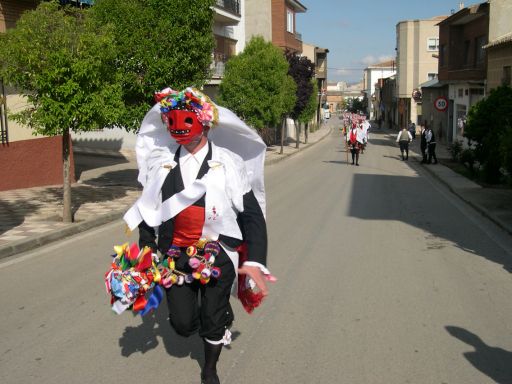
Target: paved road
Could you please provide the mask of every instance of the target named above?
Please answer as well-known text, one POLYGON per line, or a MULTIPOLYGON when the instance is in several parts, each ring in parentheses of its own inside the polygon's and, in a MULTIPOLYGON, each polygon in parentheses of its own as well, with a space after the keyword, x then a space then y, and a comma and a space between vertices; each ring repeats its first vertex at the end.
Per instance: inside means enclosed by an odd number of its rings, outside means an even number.
MULTIPOLYGON (((337 131, 329 138, 290 159, 267 167, 268 219, 270 238, 270 268, 279 278, 264 306, 250 317, 236 304, 235 343, 223 352, 219 369, 224 384, 301 383, 395 384, 399 383, 458 384, 512 383, 512 240, 461 202, 429 176, 418 163, 398 160, 398 150, 387 135, 374 133, 367 152, 361 158, 361 167, 347 165, 337 131)), ((168 327, 164 308, 144 319, 127 314, 118 317, 110 311, 102 280, 112 244, 125 241, 122 223, 117 222, 0 264, 0 288, 2 295, 0 358, 0 383, 109 383, 118 381, 198 383, 201 346, 199 338, 179 339, 168 327)))

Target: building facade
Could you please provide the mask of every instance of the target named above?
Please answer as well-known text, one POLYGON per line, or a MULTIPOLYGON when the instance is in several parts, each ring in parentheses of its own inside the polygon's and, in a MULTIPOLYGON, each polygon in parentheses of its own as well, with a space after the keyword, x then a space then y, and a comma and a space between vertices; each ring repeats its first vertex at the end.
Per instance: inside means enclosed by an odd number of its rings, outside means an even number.
POLYGON ((302 55, 307 57, 315 66, 315 78, 318 89, 318 98, 317 109, 315 119, 316 123, 319 124, 321 117, 321 108, 327 101, 328 94, 327 85, 327 56, 329 49, 318 47, 312 44, 302 43, 302 55))
POLYGON ((370 120, 373 120, 377 118, 379 107, 379 103, 377 102, 376 85, 380 79, 384 79, 396 74, 395 60, 388 60, 372 65, 371 65, 364 69, 363 76, 364 88, 364 92, 368 102, 367 110, 366 112, 370 120))
POLYGON ((485 47, 487 55, 487 80, 486 89, 488 94, 493 89, 501 85, 505 85, 512 86, 512 75, 511 71, 512 65, 512 2, 508 0, 490 0, 489 21, 489 42, 485 47))
POLYGON ((422 20, 408 20, 399 22, 396 26, 396 36, 397 40, 396 49, 397 55, 396 59, 397 73, 396 78, 398 118, 397 124, 399 128, 406 127, 410 120, 418 125, 422 121, 421 96, 419 92, 419 85, 427 81, 437 77, 438 69, 439 33, 438 23, 447 17, 445 16, 439 16, 430 19, 422 20))
MULTIPOLYGON (((439 23, 440 38, 439 65, 439 81, 444 85, 448 85, 448 124, 446 132, 448 142, 463 139, 464 128, 467 114, 472 106, 485 97, 487 69, 487 56, 485 47, 488 42, 489 24, 489 3, 485 2, 461 9, 439 23)), ((444 129, 438 131, 438 137, 442 138, 445 133, 444 129)))
MULTIPOLYGON (((6 190, 48 185, 63 184, 62 145, 62 136, 49 137, 41 136, 33 136, 32 130, 15 122, 7 117, 7 111, 14 113, 26 108, 26 102, 16 90, 5 85, 0 78, 0 135, 1 139, 0 154, 0 162, 2 166, 0 172, 0 190, 6 190)), ((9 28, 14 28, 22 13, 36 8, 39 2, 38 0, 1 0, 0 5, 0 33, 5 33, 9 28)), ((74 165, 71 157, 71 174, 74 181, 74 165)))
POLYGON ((284 51, 288 51, 300 54, 302 51, 302 39, 301 34, 297 32, 296 25, 296 14, 306 12, 306 7, 296 0, 272 0, 272 23, 272 43, 284 51))

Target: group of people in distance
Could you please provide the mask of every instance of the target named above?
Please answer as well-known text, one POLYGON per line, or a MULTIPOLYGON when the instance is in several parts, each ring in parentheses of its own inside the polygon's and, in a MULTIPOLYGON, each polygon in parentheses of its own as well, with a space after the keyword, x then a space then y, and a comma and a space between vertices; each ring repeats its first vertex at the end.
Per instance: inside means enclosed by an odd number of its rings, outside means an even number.
POLYGON ((351 153, 352 165, 359 166, 359 155, 364 153, 369 137, 370 123, 366 118, 366 116, 348 112, 342 114, 343 126, 342 130, 344 139, 346 140, 347 146, 351 153))
MULTIPOLYGON (((422 155, 422 159, 421 163, 426 164, 437 164, 437 159, 435 151, 436 147, 436 141, 434 132, 426 123, 421 127, 420 138, 420 147, 422 155)), ((401 154, 402 161, 408 160, 409 148, 409 143, 415 138, 416 130, 415 123, 409 122, 409 126, 403 128, 397 135, 396 141, 399 145, 401 154)))

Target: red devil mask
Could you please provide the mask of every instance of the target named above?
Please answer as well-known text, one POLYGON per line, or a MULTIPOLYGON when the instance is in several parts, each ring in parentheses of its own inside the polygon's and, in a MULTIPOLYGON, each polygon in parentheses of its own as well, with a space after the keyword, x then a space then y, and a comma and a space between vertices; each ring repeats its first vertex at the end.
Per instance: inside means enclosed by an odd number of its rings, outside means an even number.
POLYGON ((170 111, 162 114, 164 120, 171 135, 179 145, 185 145, 189 144, 202 134, 203 130, 203 125, 198 120, 196 113, 194 112, 183 110, 170 110, 170 111))

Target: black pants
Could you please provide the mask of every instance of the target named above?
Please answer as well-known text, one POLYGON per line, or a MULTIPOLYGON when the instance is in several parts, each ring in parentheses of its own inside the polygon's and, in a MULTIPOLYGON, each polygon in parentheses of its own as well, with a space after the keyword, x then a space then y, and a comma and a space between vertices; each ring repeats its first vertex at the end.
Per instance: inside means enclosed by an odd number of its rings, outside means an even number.
MULTIPOLYGON (((214 265, 221 269, 221 276, 217 279, 211 278, 208 284, 204 285, 197 280, 192 283, 180 286, 176 285, 171 286, 166 292, 170 324, 178 334, 187 337, 199 331, 200 336, 213 341, 222 340, 226 329, 230 327, 234 319, 233 311, 229 302, 232 285, 236 276, 233 263, 222 248, 215 261, 214 265)), ((188 264, 189 257, 183 252, 181 256, 176 260, 176 269, 186 273, 192 272, 188 264)))
POLYGON ((408 159, 409 146, 409 142, 407 141, 399 141, 400 151, 401 151, 402 159, 404 159, 404 151, 405 153, 405 159, 408 159))
POLYGON ((436 143, 429 143, 428 146, 428 159, 427 161, 429 164, 432 163, 432 158, 434 161, 434 163, 438 163, 435 151, 436 145, 436 143))
POLYGON ((422 157, 422 163, 426 163, 427 161, 427 145, 425 144, 421 144, 420 149, 421 149, 422 157))

